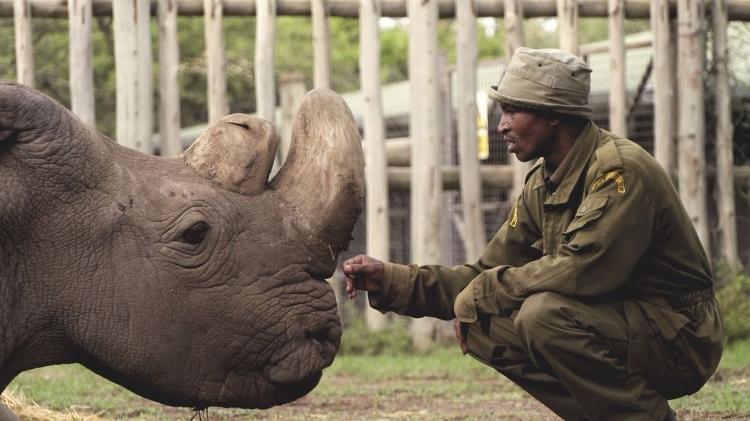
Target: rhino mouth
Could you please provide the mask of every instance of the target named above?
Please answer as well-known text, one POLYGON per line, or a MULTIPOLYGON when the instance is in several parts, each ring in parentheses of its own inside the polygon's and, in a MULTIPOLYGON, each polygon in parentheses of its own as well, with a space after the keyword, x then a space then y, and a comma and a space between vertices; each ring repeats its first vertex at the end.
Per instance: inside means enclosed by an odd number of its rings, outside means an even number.
POLYGON ((298 392, 304 394, 313 388, 321 378, 323 369, 327 367, 332 363, 339 346, 341 337, 341 328, 335 306, 331 311, 327 311, 322 315, 318 313, 301 319, 283 347, 276 352, 265 374, 268 380, 284 391, 298 392))

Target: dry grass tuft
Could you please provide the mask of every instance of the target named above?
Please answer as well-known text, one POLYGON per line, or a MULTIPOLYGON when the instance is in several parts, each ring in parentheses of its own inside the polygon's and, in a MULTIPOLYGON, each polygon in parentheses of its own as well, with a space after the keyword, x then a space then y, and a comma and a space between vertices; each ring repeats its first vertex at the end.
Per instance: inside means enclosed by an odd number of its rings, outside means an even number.
POLYGON ((6 390, 0 397, 0 403, 4 404, 8 407, 23 421, 106 421, 105 419, 92 415, 80 415, 74 410, 69 410, 65 413, 52 410, 41 407, 32 401, 28 401, 22 393, 10 390, 6 390))

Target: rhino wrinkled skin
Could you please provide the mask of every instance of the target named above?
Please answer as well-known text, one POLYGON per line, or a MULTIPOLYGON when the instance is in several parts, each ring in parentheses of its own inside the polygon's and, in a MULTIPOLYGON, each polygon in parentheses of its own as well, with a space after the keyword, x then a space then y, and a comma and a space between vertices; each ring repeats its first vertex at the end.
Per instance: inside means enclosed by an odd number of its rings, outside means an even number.
POLYGON ((23 370, 53 364, 77 362, 147 398, 172 406, 264 408, 294 400, 313 388, 337 351, 341 333, 334 293, 324 279, 334 271, 338 253, 346 248, 363 200, 363 162, 358 129, 345 103, 334 93, 323 89, 308 93, 296 116, 291 154, 277 176, 267 182, 278 142, 270 122, 239 114, 229 115, 214 125, 178 158, 147 156, 124 147, 87 126, 55 101, 24 85, 0 83, 0 392, 23 370))

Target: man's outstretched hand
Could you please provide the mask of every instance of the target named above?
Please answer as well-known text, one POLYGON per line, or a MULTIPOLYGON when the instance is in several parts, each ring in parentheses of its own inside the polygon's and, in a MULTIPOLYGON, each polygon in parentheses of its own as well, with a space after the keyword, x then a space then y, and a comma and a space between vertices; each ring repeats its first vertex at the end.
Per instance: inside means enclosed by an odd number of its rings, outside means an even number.
POLYGON ((346 290, 350 299, 353 299, 357 294, 357 290, 373 291, 381 289, 384 273, 384 265, 382 261, 366 255, 358 255, 347 260, 342 263, 342 269, 346 279, 346 290))

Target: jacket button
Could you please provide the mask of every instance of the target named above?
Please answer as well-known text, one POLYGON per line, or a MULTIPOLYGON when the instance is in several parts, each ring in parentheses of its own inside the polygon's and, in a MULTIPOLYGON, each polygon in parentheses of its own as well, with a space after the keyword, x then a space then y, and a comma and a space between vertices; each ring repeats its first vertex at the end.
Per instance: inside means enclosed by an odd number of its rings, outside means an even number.
POLYGON ((579 209, 579 213, 585 213, 587 211, 587 207, 585 206, 581 206, 579 209))

